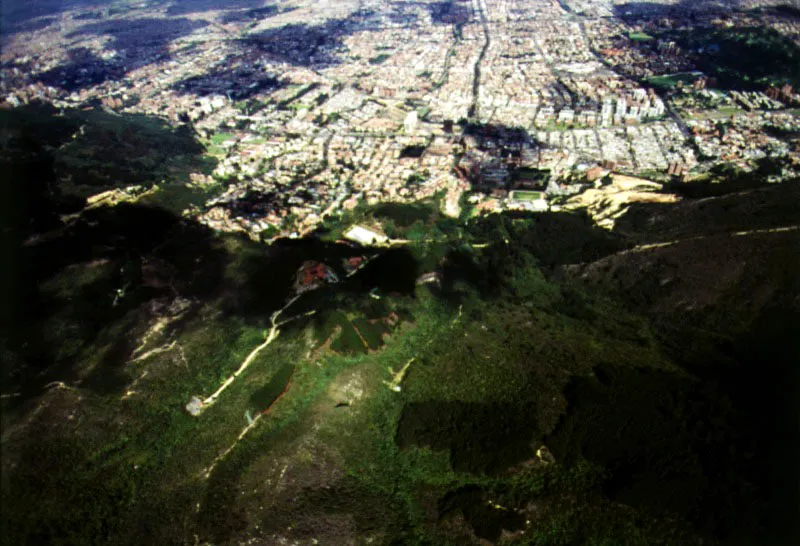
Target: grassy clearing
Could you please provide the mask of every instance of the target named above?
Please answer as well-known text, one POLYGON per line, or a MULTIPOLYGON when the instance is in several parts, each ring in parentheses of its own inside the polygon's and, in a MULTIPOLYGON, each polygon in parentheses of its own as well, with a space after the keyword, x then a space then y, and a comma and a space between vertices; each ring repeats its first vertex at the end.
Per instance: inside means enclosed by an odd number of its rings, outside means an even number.
POLYGON ((544 198, 544 194, 542 192, 522 191, 516 190, 511 192, 509 197, 512 199, 522 201, 533 201, 538 200, 544 198))
POLYGON ((630 32, 628 35, 629 39, 636 42, 648 42, 654 40, 652 36, 640 31, 635 32, 630 32))
POLYGON ((221 133, 215 133, 210 137, 210 141, 212 145, 219 146, 225 142, 235 139, 237 137, 232 133, 227 133, 223 132, 221 133))
POLYGON ((659 89, 670 90, 675 88, 678 84, 678 82, 682 82, 684 84, 691 84, 697 79, 697 75, 689 73, 681 73, 677 74, 665 75, 657 76, 653 76, 646 79, 647 84, 659 89))

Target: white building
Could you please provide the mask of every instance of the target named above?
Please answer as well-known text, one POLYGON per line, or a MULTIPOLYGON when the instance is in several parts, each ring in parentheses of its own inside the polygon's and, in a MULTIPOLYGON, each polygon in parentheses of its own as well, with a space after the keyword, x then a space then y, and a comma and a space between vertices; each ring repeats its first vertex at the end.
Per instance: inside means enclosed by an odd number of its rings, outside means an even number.
POLYGON ((404 125, 405 133, 408 134, 413 134, 417 127, 418 121, 418 115, 416 111, 412 111, 408 113, 405 119, 404 125))
POLYGON ((345 231, 343 235, 345 239, 367 246, 370 245, 386 243, 389 239, 384 235, 358 225, 354 225, 345 231))

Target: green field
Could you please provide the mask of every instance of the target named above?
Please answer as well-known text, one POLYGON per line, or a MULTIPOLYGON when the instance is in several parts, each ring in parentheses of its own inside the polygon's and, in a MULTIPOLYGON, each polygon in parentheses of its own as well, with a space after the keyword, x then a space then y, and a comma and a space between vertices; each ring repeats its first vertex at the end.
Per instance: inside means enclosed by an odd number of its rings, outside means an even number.
POLYGON ((515 190, 510 193, 510 198, 515 200, 524 201, 533 201, 538 200, 544 198, 544 193, 542 192, 527 191, 515 190))
POLYGON ((679 73, 668 75, 654 76, 647 78, 646 82, 655 88, 666 89, 672 89, 676 87, 679 81, 685 84, 690 84, 697 80, 698 76, 697 74, 687 73, 679 73))
POLYGON ((629 39, 638 42, 646 42, 651 41, 655 38, 643 32, 632 32, 628 34, 629 39))

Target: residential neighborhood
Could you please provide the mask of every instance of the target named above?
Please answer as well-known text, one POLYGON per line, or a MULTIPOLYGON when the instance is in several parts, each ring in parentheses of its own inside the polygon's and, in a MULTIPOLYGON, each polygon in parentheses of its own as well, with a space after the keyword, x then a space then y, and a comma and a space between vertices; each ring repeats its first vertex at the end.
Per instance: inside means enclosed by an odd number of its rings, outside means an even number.
MULTIPOLYGON (((684 29, 700 24, 717 33, 752 24, 755 17, 777 37, 800 44, 800 20, 769 11, 756 12, 722 7, 691 8, 671 2, 652 3, 651 9, 633 8, 619 0, 391 2, 374 0, 316 3, 303 0, 237 7, 224 2, 203 2, 195 10, 157 1, 114 4, 114 8, 83 12, 66 10, 7 36, 3 51, 1 92, 5 109, 41 100, 62 108, 100 108, 116 113, 153 115, 192 127, 217 163, 212 173, 194 173, 192 186, 207 192, 206 201, 183 212, 217 230, 243 232, 258 240, 312 233, 328 216, 366 204, 441 198, 443 212, 455 218, 466 211, 548 210, 550 201, 592 187, 599 170, 663 180, 702 178, 720 167, 750 171, 766 160, 781 164, 773 175, 775 181, 800 171, 797 131, 800 97, 790 84, 732 87, 703 72, 694 52, 679 44, 684 29), (537 195, 522 194, 515 185, 516 173, 527 168, 547 173, 537 195)), ((748 10, 769 9, 770 2, 748 2, 748 10)))

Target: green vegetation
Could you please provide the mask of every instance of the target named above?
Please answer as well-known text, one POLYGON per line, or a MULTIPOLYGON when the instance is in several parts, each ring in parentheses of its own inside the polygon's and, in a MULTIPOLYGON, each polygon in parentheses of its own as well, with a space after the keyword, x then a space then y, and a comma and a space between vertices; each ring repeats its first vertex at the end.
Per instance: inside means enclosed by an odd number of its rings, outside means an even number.
POLYGON ((391 57, 391 54, 383 53, 369 59, 369 64, 374 65, 378 65, 383 63, 391 57))
POLYGON ((210 142, 214 145, 218 146, 225 142, 229 141, 235 138, 235 135, 231 133, 226 133, 217 133, 213 134, 210 138, 210 142))
MULTIPOLYGON (((780 353, 797 317, 770 310, 746 336, 718 327, 730 310, 751 315, 752 307, 709 308, 691 316, 682 298, 676 310, 652 312, 682 270, 675 254, 629 263, 623 250, 667 236, 702 242, 740 227, 742 212, 758 206, 763 227, 787 225, 795 218, 796 185, 785 185, 704 205, 700 223, 676 222, 666 208, 644 208, 618 219, 628 236, 606 232, 580 214, 496 215, 460 223, 440 213, 441 195, 421 203, 362 206, 328 219, 318 238, 274 242, 269 248, 240 236, 220 235, 158 207, 128 204, 86 211, 69 229, 53 230, 54 220, 40 209, 16 206, 35 202, 53 215, 65 205, 49 187, 56 173, 32 169, 42 164, 30 149, 15 149, 2 176, 21 173, 33 183, 15 187, 10 232, 22 248, 9 263, 19 279, 0 349, 4 362, 3 435, 2 533, 11 544, 231 544, 252 541, 473 545, 486 541, 514 545, 699 544, 730 536, 747 543, 771 543, 772 523, 796 520, 771 491, 796 475, 796 459, 782 427, 772 417, 797 408, 793 382, 781 380, 782 363, 795 364, 796 352, 780 353), (289 321, 215 403, 195 418, 184 409, 194 395, 209 396, 263 343, 278 308, 289 321), (350 224, 381 225, 390 237, 412 241, 393 248, 362 248, 334 242, 350 224), (343 281, 294 295, 295 272, 310 260, 329 265, 343 281), (784 454, 785 465, 765 466, 764 452, 784 454), (575 267, 596 275, 604 290, 590 288, 592 280, 575 267), (344 269, 353 257, 362 267, 348 276, 344 269), (435 273, 434 283, 416 284, 422 273, 435 273), (759 413, 771 403, 776 413, 759 413)), ((768 263, 762 273, 775 285, 773 302, 792 302, 796 276, 786 260, 768 263)), ((740 300, 732 284, 723 297, 740 300)), ((765 162, 764 173, 781 166, 765 162)))
POLYGON ((325 240, 340 240, 345 229, 354 224, 377 225, 389 237, 395 239, 405 239, 428 242, 451 240, 459 234, 458 222, 441 214, 441 196, 437 195, 432 199, 411 204, 388 203, 372 206, 360 205, 353 210, 344 212, 338 216, 328 217, 325 222, 325 231, 323 236, 325 240))
POLYGON ((545 196, 542 192, 524 191, 516 190, 511 193, 510 197, 517 200, 524 201, 533 201, 541 199, 545 196))
POLYGON ((728 116, 739 114, 743 112, 742 108, 735 106, 724 106, 716 109, 716 112, 723 115, 728 116))
MULTIPOLYGON (((631 489, 629 508, 603 498, 603 489, 628 468, 619 468, 615 453, 633 451, 660 470, 639 477, 671 503, 699 497, 682 483, 684 468, 695 469, 695 454, 718 445, 703 422, 729 420, 725 404, 702 392, 663 352, 649 322, 606 298, 549 278, 544 269, 605 253, 618 243, 575 216, 492 217, 454 231, 444 227, 433 204, 368 207, 353 214, 382 220, 406 235, 419 228, 421 238, 449 234, 448 243, 385 253, 343 284, 306 293, 287 312, 287 316, 316 309, 316 315, 289 324, 212 408, 196 419, 182 409, 192 395, 212 392, 264 338, 265 318, 284 301, 282 292, 296 264, 311 257, 333 263, 341 248, 315 244, 284 257, 280 271, 250 242, 232 237, 210 242, 220 253, 226 298, 205 300, 201 309, 150 338, 144 349, 176 345, 137 361, 130 353, 152 324, 142 306, 152 305, 140 287, 115 317, 106 315, 99 332, 58 330, 52 340, 82 382, 80 404, 68 387, 46 396, 60 400, 34 422, 49 432, 30 436, 8 454, 22 462, 3 494, 17 493, 7 534, 22 545, 29 536, 55 543, 101 542, 132 543, 142 540, 134 522, 150 521, 149 537, 158 542, 199 538, 221 544, 255 532, 256 524, 272 533, 310 533, 321 540, 333 536, 324 516, 344 513, 353 518, 353 533, 386 541, 475 544, 475 536, 494 541, 508 531, 510 544, 694 544, 697 536, 650 506, 652 497, 631 489), (438 267, 441 279, 437 287, 412 287, 417 273, 438 267), (636 425, 632 444, 611 434, 622 420, 636 425), (77 434, 60 412, 65 403, 86 426, 77 434), (105 363, 112 354, 129 362, 116 373, 105 363), (494 241, 482 251, 458 243, 457 235, 465 241, 494 241), (445 523, 460 518, 467 527, 454 536, 445 523), (397 393, 386 385, 408 363, 397 393), (237 442, 237 435, 265 410, 250 433, 237 442), (203 474, 216 456, 230 449, 205 479, 203 474), (43 487, 32 487, 41 476, 58 476, 43 487), (411 281, 403 292, 398 275, 411 281), (437 508, 433 520, 427 508, 432 501, 437 508), (542 455, 543 444, 553 453, 550 459, 542 455)), ((101 269, 83 262, 56 275, 41 286, 62 301, 90 287, 110 295, 116 266, 101 269)), ((47 322, 66 326, 99 304, 82 296, 47 322)), ((162 252, 174 260, 189 260, 199 249, 177 240, 162 252)), ((182 293, 209 275, 211 262, 174 286, 182 293)))
POLYGON ((693 52, 695 62, 708 76, 716 78, 720 87, 729 88, 761 89, 768 85, 777 85, 790 84, 796 87, 800 86, 800 47, 794 41, 771 28, 765 27, 735 27, 722 29, 698 29, 690 31, 684 31, 668 35, 683 47, 693 52))
POLYGON ((418 184, 422 183, 426 181, 426 177, 421 173, 414 173, 408 176, 407 183, 410 184, 418 184))
POLYGON ((290 102, 292 103, 285 104, 284 107, 285 109, 294 111, 296 112, 303 109, 308 110, 310 109, 309 105, 305 104, 301 102, 290 102))
POLYGON ((653 37, 641 31, 631 32, 627 35, 632 41, 641 42, 648 42, 653 40, 653 37))
POLYGON ((684 84, 690 84, 697 80, 698 76, 697 74, 689 73, 678 73, 669 75, 653 76, 646 79, 646 82, 651 86, 658 89, 667 90, 673 89, 678 85, 678 81, 684 84))

